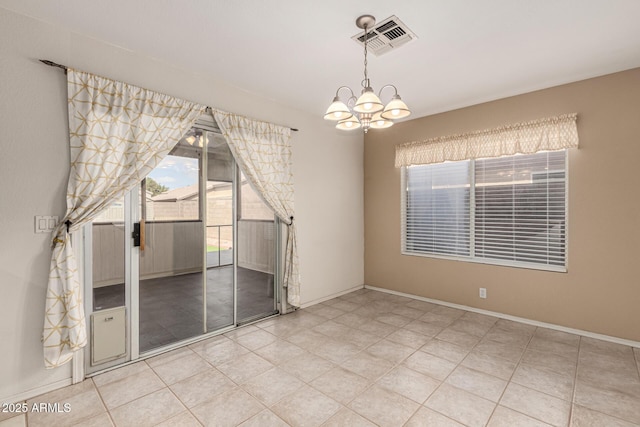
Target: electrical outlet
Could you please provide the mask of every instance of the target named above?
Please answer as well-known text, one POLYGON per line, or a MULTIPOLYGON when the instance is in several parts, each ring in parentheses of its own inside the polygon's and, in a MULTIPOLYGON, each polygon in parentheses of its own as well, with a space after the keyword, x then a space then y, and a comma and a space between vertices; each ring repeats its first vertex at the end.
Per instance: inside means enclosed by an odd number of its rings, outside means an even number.
POLYGON ((486 288, 479 288, 479 297, 485 299, 487 298, 487 293, 486 288))

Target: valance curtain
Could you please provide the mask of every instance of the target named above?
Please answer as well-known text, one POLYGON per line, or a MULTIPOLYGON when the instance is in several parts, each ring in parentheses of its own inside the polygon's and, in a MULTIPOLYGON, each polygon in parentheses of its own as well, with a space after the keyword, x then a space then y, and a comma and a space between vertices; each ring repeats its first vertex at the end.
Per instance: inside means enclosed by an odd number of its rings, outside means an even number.
POLYGON ((396 146, 395 166, 400 167, 413 165, 439 163, 447 161, 456 161, 480 158, 488 158, 519 154, 531 154, 542 151, 552 151, 578 147, 578 137, 576 124, 577 114, 573 113, 564 115, 509 125, 497 128, 474 132, 405 143, 396 146))
POLYGON ((71 360, 74 351, 86 346, 86 330, 82 296, 76 261, 70 240, 70 232, 77 230, 97 216, 100 212, 141 182, 170 151, 207 107, 134 86, 68 68, 67 78, 71 165, 67 193, 67 213, 54 234, 50 274, 47 291, 43 338, 45 367, 52 368, 60 366, 71 360))
POLYGON ((294 198, 293 177, 291 169, 291 148, 290 143, 291 129, 217 110, 213 110, 212 113, 226 140, 234 157, 253 188, 281 220, 288 226, 283 283, 287 291, 287 302, 294 307, 300 307, 300 280, 298 262, 297 243, 294 208, 294 198))

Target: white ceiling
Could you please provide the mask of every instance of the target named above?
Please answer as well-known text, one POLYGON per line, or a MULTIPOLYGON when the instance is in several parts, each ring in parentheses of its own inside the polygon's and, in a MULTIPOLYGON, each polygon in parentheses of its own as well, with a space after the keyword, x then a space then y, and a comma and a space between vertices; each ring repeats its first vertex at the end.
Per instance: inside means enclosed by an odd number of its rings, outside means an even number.
POLYGON ((396 14, 419 38, 378 58, 369 54, 369 75, 375 90, 388 83, 393 83, 416 117, 640 66, 640 0, 327 0, 319 1, 291 0, 56 0, 0 0, 1 7, 40 19, 185 69, 216 76, 231 84, 289 106, 321 116, 340 85, 349 85, 355 90, 359 89, 363 70, 363 50, 350 38, 360 31, 353 23, 360 14, 373 14, 379 21, 396 14))

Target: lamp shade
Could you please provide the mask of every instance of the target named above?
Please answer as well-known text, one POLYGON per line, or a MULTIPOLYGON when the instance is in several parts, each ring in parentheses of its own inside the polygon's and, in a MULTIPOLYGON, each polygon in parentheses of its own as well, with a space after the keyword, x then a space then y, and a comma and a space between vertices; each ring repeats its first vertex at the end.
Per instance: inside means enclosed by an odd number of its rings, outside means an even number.
POLYGON ((349 118, 353 115, 350 111, 346 104, 345 104, 336 96, 331 104, 328 108, 324 116, 324 120, 330 120, 335 121, 344 120, 349 118))
POLYGON ((380 112, 374 114, 371 120, 370 124, 370 128, 375 129, 382 129, 390 127, 394 124, 393 121, 386 119, 382 117, 380 112))
POLYGON ((361 123, 359 121, 355 116, 351 116, 350 118, 343 120, 339 121, 337 125, 336 126, 337 129, 346 130, 353 130, 357 129, 361 127, 361 123))
POLYGON ((409 116, 411 113, 408 107, 402 100, 399 95, 394 95, 390 102, 386 106, 381 114, 382 118, 390 120, 395 120, 404 118, 409 116))
POLYGON ((380 100, 371 87, 365 88, 360 96, 357 100, 355 105, 353 108, 354 112, 372 114, 382 110, 384 106, 380 100))

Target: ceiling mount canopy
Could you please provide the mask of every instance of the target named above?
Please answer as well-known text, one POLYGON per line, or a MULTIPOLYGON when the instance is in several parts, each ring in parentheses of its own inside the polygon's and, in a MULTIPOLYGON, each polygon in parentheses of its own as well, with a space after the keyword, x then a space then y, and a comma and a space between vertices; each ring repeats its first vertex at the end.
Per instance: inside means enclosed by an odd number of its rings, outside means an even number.
POLYGON ((409 116, 411 112, 399 95, 396 86, 388 84, 383 86, 377 95, 371 86, 367 68, 367 57, 368 29, 373 28, 376 22, 372 15, 362 15, 356 19, 356 26, 364 30, 364 77, 360 96, 356 97, 352 89, 347 86, 342 86, 338 88, 334 97, 324 116, 325 120, 337 121, 336 129, 351 130, 362 128, 365 133, 371 128, 376 129, 382 129, 392 126, 395 120, 401 119, 409 116), (387 104, 383 104, 380 98, 385 88, 394 88, 394 94, 387 104), (341 89, 347 90, 349 95, 345 102, 340 96, 341 89))

